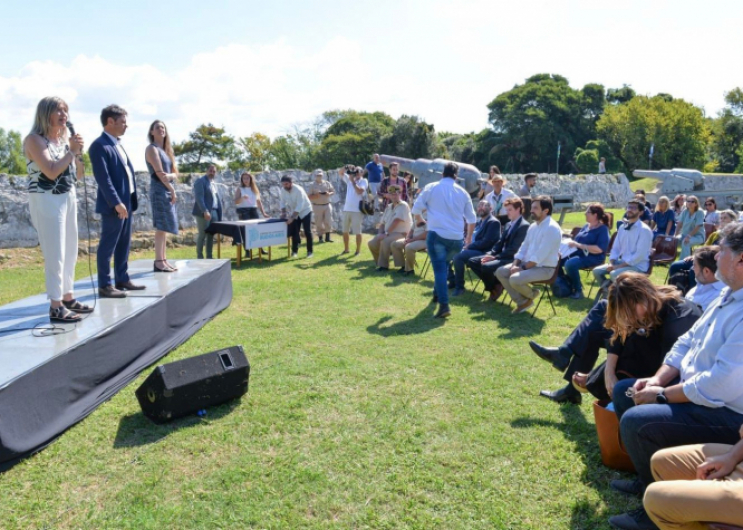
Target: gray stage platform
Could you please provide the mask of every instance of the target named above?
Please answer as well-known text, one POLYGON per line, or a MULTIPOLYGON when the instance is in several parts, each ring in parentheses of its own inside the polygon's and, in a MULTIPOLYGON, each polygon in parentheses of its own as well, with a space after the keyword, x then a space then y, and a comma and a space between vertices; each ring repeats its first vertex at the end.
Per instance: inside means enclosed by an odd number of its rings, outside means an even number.
MULTIPOLYGON (((0 469, 7 468, 23 457, 42 448, 121 389, 144 369, 190 337, 216 314, 228 306, 232 299, 231 268, 229 260, 182 260, 177 262, 178 272, 169 274, 153 272, 151 259, 130 262, 130 275, 133 281, 146 286, 146 290, 131 292, 126 299, 98 299, 93 313, 78 325, 57 325, 72 331, 64 334, 37 337, 40 331, 20 330, 36 326, 49 327, 48 302, 45 295, 37 295, 0 307, 0 469)), ((92 306, 94 299, 91 278, 76 281, 75 297, 92 306)))

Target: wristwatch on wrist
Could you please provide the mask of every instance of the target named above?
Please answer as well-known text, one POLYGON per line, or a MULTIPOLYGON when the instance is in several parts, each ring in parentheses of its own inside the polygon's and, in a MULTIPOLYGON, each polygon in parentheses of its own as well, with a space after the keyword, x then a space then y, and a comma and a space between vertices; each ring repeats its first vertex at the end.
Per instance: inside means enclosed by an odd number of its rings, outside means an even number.
POLYGON ((656 396, 656 403, 661 404, 668 404, 668 399, 665 395, 664 393, 665 389, 661 389, 656 396))

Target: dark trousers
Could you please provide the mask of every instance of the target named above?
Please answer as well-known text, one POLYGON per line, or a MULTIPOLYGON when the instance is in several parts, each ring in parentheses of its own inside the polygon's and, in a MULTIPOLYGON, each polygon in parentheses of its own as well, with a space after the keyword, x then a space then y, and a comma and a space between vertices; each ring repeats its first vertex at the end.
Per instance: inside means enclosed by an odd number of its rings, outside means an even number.
POLYGON ((479 256, 470 259, 467 264, 470 268, 483 282, 486 291, 491 291, 500 283, 495 274, 496 270, 501 267, 510 264, 514 260, 499 260, 497 259, 484 264, 480 263, 480 259, 485 256, 479 256))
POLYGON ((689 290, 697 285, 693 268, 693 261, 680 260, 671 264, 669 268, 669 278, 675 274, 682 271, 689 271, 689 290))
POLYGON ((601 300, 591 308, 589 312, 573 331, 563 344, 572 354, 571 361, 564 375, 566 381, 571 382, 573 374, 577 372, 590 373, 598 359, 600 348, 605 347, 607 342, 611 338, 612 332, 604 327, 607 304, 607 300, 601 300))
POLYGON ((465 266, 469 260, 478 256, 483 256, 484 252, 480 250, 474 250, 464 249, 454 256, 453 261, 455 285, 455 288, 463 290, 465 281, 464 277, 465 273, 465 266))
POLYGON ((129 281, 128 268, 128 260, 132 230, 131 211, 126 219, 121 219, 115 214, 101 214, 101 233, 97 252, 98 284, 100 288, 111 285, 111 258, 114 258, 114 276, 116 284, 129 281))
POLYGON ((237 208, 236 211, 239 220, 248 220, 259 219, 258 211, 257 207, 248 207, 244 208, 237 208))
MULTIPOLYGON (((622 440, 644 486, 653 482, 650 461, 653 454, 663 448, 705 443, 719 443, 733 445, 740 441, 739 429, 743 421, 743 414, 737 413, 726 407, 712 408, 690 403, 668 404, 647 404, 635 406, 634 401, 626 395, 626 390, 634 384, 635 379, 627 379, 616 383, 612 396, 616 412, 620 420, 620 431, 622 440)), ((678 380, 670 384, 676 384, 678 380)))
POLYGON ((311 229, 311 222, 312 214, 311 212, 304 217, 296 219, 289 224, 288 231, 292 241, 292 252, 297 254, 300 242, 300 229, 303 228, 306 241, 308 254, 313 252, 313 239, 311 229))

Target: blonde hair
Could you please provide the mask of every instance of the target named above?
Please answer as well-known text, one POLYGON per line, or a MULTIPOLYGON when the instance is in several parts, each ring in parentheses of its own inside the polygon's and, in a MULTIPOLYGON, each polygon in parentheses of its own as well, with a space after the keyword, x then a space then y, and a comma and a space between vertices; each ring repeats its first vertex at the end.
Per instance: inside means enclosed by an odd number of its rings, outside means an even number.
POLYGON ((151 143, 154 143, 154 136, 152 132, 153 128, 158 124, 162 124, 165 129, 165 133, 163 149, 167 155, 171 162, 172 166, 172 173, 178 173, 178 169, 174 154, 174 152, 167 129, 167 127, 162 120, 155 120, 150 126, 148 130, 148 138, 151 143))
POLYGON ((256 195, 260 194, 254 177, 251 173, 247 172, 243 172, 240 177, 240 187, 244 187, 243 184, 243 177, 247 175, 250 179, 250 188, 256 195))
POLYGON ((610 343, 614 344, 618 338, 624 343, 627 337, 641 329, 649 331, 662 323, 659 314, 664 304, 671 301, 682 302, 681 293, 672 285, 655 286, 645 274, 634 272, 627 272, 619 275, 609 288, 605 327, 613 332, 610 343), (646 314, 640 319, 637 314, 637 304, 646 307, 646 314))
MULTIPOLYGON (((58 109, 62 108, 69 113, 69 108, 65 101, 58 97, 45 97, 38 103, 32 129, 27 137, 35 134, 44 137, 49 137, 51 130, 51 120, 52 116, 58 109)), ((62 130, 62 138, 67 139, 68 137, 67 129, 62 130)))
POLYGON ((667 211, 670 207, 670 202, 668 197, 666 196, 661 196, 658 200, 655 210, 657 212, 663 212, 667 211), (665 205, 665 209, 660 209, 661 205, 665 205))
POLYGON ((688 205, 690 200, 695 206, 694 213, 695 213, 701 209, 701 206, 698 197, 694 195, 687 195, 686 197, 687 205, 686 207, 688 211, 689 210, 689 206, 688 205))
POLYGON ((725 216, 729 218, 731 223, 732 222, 736 222, 738 220, 738 216, 734 211, 729 209, 726 209, 719 212, 720 217, 725 216))

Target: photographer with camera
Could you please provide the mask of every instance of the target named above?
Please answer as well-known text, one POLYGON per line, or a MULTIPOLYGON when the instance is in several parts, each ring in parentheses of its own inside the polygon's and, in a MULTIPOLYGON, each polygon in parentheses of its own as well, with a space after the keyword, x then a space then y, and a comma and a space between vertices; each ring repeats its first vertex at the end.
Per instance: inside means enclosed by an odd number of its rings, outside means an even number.
POLYGON ((362 201, 369 185, 366 179, 363 178, 363 168, 348 164, 338 170, 342 180, 346 185, 346 197, 343 210, 343 232, 344 250, 341 254, 346 254, 350 252, 349 247, 349 232, 353 232, 356 237, 356 248, 355 255, 359 256, 362 239, 362 227, 363 215, 360 209, 360 201, 362 201))

